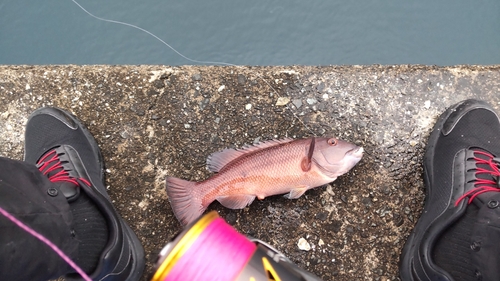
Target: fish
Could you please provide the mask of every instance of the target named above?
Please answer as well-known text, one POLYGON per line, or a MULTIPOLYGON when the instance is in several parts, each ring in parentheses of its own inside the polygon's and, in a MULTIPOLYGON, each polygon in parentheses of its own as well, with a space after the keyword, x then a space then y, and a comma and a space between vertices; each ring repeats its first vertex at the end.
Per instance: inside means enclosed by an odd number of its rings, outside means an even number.
POLYGON ((227 149, 211 154, 207 159, 207 169, 216 174, 201 182, 193 182, 170 176, 166 176, 166 192, 176 218, 185 226, 198 218, 213 201, 217 201, 224 206, 231 209, 242 209, 249 205, 257 198, 261 200, 268 196, 281 194, 290 199, 296 199, 303 195, 307 190, 333 182, 339 176, 346 173, 360 161, 363 155, 363 148, 351 143, 332 137, 313 137, 301 139, 293 139, 289 138, 262 142, 258 144, 246 146, 241 149, 227 149))

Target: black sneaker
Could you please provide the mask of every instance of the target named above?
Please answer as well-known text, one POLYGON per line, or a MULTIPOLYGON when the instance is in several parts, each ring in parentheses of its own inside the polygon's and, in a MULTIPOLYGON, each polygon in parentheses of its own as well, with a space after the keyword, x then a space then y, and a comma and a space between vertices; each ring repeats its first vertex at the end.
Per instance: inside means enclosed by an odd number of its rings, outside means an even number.
POLYGON ((426 187, 426 198, 423 212, 403 249, 400 266, 400 276, 403 281, 440 280, 500 280, 500 179, 500 121, 498 116, 487 103, 475 100, 466 100, 449 108, 439 118, 430 136, 424 159, 424 179, 426 187))
MULTIPOLYGON (((29 118, 26 129, 25 138, 25 161, 36 165, 52 182, 57 183, 59 188, 48 192, 53 192, 55 197, 59 191, 67 198, 70 203, 81 197, 95 205, 105 219, 105 226, 108 230, 107 241, 103 240, 104 249, 100 255, 94 271, 88 275, 94 280, 140 280, 144 267, 144 250, 136 235, 123 219, 116 212, 106 191, 104 183, 104 169, 102 156, 94 138, 80 122, 76 117, 60 109, 54 108, 42 108, 33 112, 29 118)), ((66 279, 80 279, 73 274, 66 276, 66 279)))

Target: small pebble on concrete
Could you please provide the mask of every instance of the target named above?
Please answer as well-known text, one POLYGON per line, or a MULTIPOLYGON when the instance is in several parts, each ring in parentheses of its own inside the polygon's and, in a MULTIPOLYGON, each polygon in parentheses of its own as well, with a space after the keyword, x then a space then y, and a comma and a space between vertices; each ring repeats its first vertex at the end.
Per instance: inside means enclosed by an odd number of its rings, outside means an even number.
POLYGON ((311 250, 311 247, 307 240, 303 238, 300 238, 297 245, 300 250, 307 251, 311 250))

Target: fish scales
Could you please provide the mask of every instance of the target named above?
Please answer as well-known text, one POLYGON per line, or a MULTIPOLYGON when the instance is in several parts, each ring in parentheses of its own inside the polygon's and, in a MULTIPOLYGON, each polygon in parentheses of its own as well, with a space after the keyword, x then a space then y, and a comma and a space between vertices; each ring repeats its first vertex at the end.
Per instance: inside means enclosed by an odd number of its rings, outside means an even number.
POLYGON ((300 164, 301 160, 306 155, 310 140, 297 140, 292 142, 270 147, 248 154, 229 163, 219 173, 208 179, 196 185, 196 190, 199 192, 197 196, 201 196, 205 198, 203 205, 206 207, 220 195, 232 195, 245 194, 256 195, 259 199, 263 199, 268 196, 289 192, 291 188, 300 186, 306 184, 310 186, 314 186, 324 181, 324 177, 320 175, 318 169, 314 168, 310 171, 303 171, 300 164))

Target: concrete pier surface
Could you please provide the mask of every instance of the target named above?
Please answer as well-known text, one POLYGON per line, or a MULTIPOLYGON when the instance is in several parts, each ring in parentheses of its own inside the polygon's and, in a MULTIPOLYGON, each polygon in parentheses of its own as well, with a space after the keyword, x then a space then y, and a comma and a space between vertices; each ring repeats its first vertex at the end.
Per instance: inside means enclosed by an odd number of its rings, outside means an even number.
POLYGON ((165 190, 165 176, 170 175, 198 182, 211 176, 204 163, 209 154, 230 147, 237 148, 256 142, 287 137, 336 136, 364 147, 366 154, 358 165, 329 185, 311 190, 295 201, 278 196, 257 200, 243 210, 229 210, 215 202, 208 209, 215 210, 241 233, 264 240, 281 251, 300 266, 326 280, 398 280, 398 264, 400 252, 422 209, 424 196, 422 160, 428 135, 436 119, 448 106, 467 98, 487 100, 495 109, 500 111, 500 66, 466 66, 444 67, 422 66, 278 66, 274 67, 154 66, 0 66, 0 156, 23 159, 24 127, 30 113, 41 106, 55 106, 71 111, 87 126, 101 147, 106 165, 106 184, 115 206, 136 232, 145 247, 147 259, 146 280, 159 251, 182 227, 173 215, 165 190), (309 246, 297 246, 302 237, 309 246))

